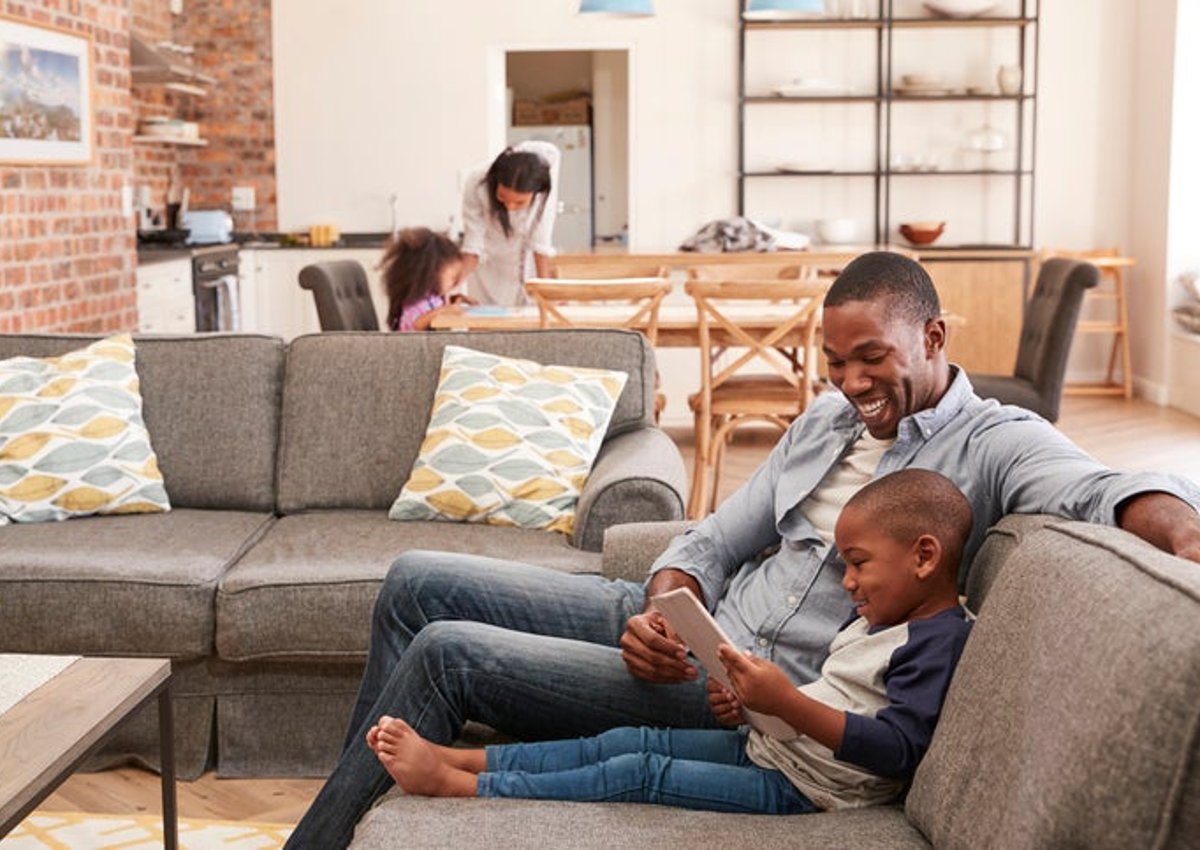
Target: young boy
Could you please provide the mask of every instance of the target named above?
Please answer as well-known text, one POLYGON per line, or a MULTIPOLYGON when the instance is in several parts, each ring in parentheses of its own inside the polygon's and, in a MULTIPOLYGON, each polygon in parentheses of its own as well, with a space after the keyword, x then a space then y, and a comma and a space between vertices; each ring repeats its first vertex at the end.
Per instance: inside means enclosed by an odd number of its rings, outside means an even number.
POLYGON ((947 478, 929 470, 904 469, 869 483, 848 500, 835 525, 835 543, 845 563, 844 584, 856 611, 834 640, 818 681, 796 688, 775 664, 724 644, 719 651, 735 693, 715 689, 713 711, 723 724, 737 723, 741 706, 785 719, 799 734, 787 741, 747 729, 657 729, 624 727, 590 738, 465 749, 437 746, 420 738, 404 721, 384 716, 368 733, 367 741, 391 776, 408 793, 435 796, 484 796, 654 803, 727 812, 796 813, 880 804, 898 798, 928 747, 949 682, 970 628, 970 616, 958 603, 956 573, 972 523, 970 503, 947 478))

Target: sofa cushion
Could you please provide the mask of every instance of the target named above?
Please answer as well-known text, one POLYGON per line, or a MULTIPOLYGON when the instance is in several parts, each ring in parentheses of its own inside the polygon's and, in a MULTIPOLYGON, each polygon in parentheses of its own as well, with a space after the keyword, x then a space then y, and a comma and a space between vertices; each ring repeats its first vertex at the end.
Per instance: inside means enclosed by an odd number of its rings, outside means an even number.
POLYGON ((539 850, 543 848, 816 848, 870 850, 898 850, 930 847, 917 830, 908 823, 900 807, 890 806, 836 812, 795 815, 744 815, 697 811, 646 804, 410 797, 393 790, 360 820, 350 847, 354 850, 390 850, 398 846, 397 836, 402 836, 404 848, 487 847, 539 850))
POLYGON ((434 404, 422 447, 408 480, 388 513, 393 520, 450 520, 572 533, 580 493, 601 445, 614 408, 628 377, 621 371, 577 368, 504 357, 457 346, 445 347, 434 404))
POLYGON ((0 361, 0 523, 53 521, 97 514, 162 512, 171 509, 143 417, 132 337, 124 333, 51 358, 16 357, 0 361))
POLYGON ((381 511, 318 511, 279 518, 264 537, 223 577, 216 597, 217 651, 223 660, 310 658, 359 660, 366 655, 372 609, 380 584, 393 560, 405 550, 424 549, 509 557, 574 572, 599 572, 600 555, 575 550, 562 535, 531 530, 435 522, 393 522, 381 511))
POLYGON ((654 363, 652 349, 640 333, 617 330, 566 329, 545 331, 394 334, 349 332, 301 336, 289 345, 284 393, 279 476, 279 509, 286 514, 311 509, 343 508, 388 510, 410 473, 428 423, 444 346, 448 344, 542 362, 626 371, 630 377, 607 431, 611 435, 653 424, 654 363))
POLYGON ((1020 538, 991 586, 951 686, 931 748, 918 770, 906 804, 909 817, 938 847, 1117 847, 1184 846, 1200 832, 1200 798, 1196 794, 1200 749, 1200 572, 1196 564, 1174 558, 1118 529, 1033 517, 1009 517, 1000 525, 1020 538))
POLYGON ((272 521, 271 515, 223 511, 179 509, 163 514, 83 518, 63 523, 8 526, 0 530, 0 645, 5 651, 22 652, 201 658, 213 654, 214 616, 213 601, 218 579, 272 521))
MULTIPOLYGON (((244 334, 191 334, 171 337, 141 336, 134 337, 144 416, 172 506, 261 512, 275 509, 275 465, 285 345, 276 337, 244 334)), ((0 359, 21 355, 40 357, 59 355, 97 340, 97 336, 67 335, 0 335, 0 359)))

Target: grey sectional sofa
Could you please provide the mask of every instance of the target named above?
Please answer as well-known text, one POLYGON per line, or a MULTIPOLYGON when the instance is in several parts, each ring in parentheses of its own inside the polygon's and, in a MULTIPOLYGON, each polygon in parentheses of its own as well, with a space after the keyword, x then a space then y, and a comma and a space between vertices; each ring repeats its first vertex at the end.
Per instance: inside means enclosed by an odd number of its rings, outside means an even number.
MULTIPOLYGON (((599 571, 604 530, 615 523, 682 518, 687 484, 682 459, 669 437, 654 425, 654 353, 640 334, 622 331, 565 330, 510 333, 430 334, 341 333, 304 336, 286 345, 278 338, 250 334, 135 338, 144 415, 173 509, 166 514, 99 517, 0 528, 0 652, 159 656, 173 660, 178 773, 188 779, 213 765, 222 776, 318 776, 328 772, 336 757, 365 656, 372 603, 386 569, 400 551, 418 548, 501 554, 569 571, 599 571), (446 343, 550 363, 624 369, 630 376, 583 494, 572 540, 558 533, 470 524, 390 521, 386 515, 418 455, 446 343), (280 735, 280 717, 297 719, 280 735)), ((96 336, 0 335, 0 357, 57 355, 96 340, 96 336)), ((146 715, 108 749, 106 759, 157 763, 156 723, 146 715)))
MULTIPOLYGON (((969 573, 965 591, 979 618, 950 689, 940 725, 903 806, 796 816, 727 815, 640 805, 406 797, 393 789, 358 824, 353 850, 469 846, 518 848, 595 847, 963 848, 1191 848, 1200 836, 1200 566, 1165 554, 1119 530, 1037 516, 1013 516, 992 528, 969 573)), ((660 523, 611 528, 605 547, 605 574, 639 576, 678 526, 660 523)))

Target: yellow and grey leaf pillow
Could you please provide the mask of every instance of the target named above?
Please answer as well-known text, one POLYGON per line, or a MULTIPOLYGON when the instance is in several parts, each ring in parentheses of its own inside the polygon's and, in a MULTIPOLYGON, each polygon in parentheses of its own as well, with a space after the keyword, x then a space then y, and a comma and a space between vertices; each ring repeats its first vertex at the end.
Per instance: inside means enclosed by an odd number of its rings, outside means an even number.
POLYGON ((51 358, 18 357, 0 361, 0 525, 10 522, 40 522, 96 514, 159 512, 171 509, 144 421, 132 338, 126 334, 104 339, 82 349, 51 358))
POLYGON ((628 376, 625 372, 551 365, 504 357, 455 346, 445 347, 439 381, 424 441, 408 481, 388 513, 392 520, 456 520, 572 533, 576 505, 628 376))

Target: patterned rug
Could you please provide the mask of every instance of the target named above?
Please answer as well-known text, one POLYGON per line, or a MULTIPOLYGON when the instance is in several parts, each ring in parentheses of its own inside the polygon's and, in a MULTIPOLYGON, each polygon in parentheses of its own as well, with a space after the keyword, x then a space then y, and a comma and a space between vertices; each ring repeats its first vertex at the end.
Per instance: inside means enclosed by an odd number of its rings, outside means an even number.
MULTIPOLYGON (((102 815, 72 812, 51 812, 35 811, 10 833, 0 841, 0 850, 139 850, 160 850, 163 846, 161 817, 155 814, 139 815, 102 815)), ((279 850, 293 829, 290 825, 206 820, 179 818, 179 845, 182 850, 279 850)))

